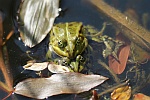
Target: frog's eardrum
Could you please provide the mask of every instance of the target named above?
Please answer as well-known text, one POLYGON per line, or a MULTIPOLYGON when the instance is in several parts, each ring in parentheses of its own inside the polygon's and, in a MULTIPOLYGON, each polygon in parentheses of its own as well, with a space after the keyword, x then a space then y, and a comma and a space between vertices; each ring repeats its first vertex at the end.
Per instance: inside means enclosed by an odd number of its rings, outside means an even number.
POLYGON ((26 45, 30 47, 34 47, 35 45, 39 43, 44 39, 51 29, 53 25, 55 19, 59 14, 59 0, 25 0, 20 7, 20 11, 19 15, 20 23, 23 23, 23 25, 19 25, 19 30, 21 34, 21 37, 23 41, 25 44, 26 45))

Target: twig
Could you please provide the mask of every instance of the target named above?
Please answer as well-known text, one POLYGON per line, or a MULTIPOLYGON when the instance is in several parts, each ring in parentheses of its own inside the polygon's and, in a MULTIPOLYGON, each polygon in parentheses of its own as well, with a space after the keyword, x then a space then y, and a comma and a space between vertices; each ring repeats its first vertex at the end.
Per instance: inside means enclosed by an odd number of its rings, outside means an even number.
POLYGON ((8 86, 2 82, 0 80, 0 89, 4 90, 5 92, 10 93, 11 92, 8 86))
POLYGON ((98 93, 98 97, 99 97, 110 92, 111 92, 116 89, 120 87, 128 84, 129 80, 128 80, 125 82, 120 84, 108 89, 103 92, 102 91, 99 95, 98 93))
POLYGON ((6 43, 14 33, 14 30, 11 30, 7 36, 5 40, 5 42, 4 40, 2 45, 5 45, 6 43))
POLYGON ((13 84, 12 80, 13 82, 12 77, 12 76, 10 72, 10 70, 7 65, 6 67, 4 62, 3 55, 3 50, 2 52, 3 48, 3 44, 2 46, 3 42, 3 25, 2 12, 0 12, 0 68, 4 76, 5 81, 7 86, 9 87, 10 91, 13 91, 13 86, 12 88, 13 84))
POLYGON ((115 26, 120 29, 121 33, 123 33, 123 35, 124 35, 132 41, 138 45, 145 50, 149 52, 150 52, 150 32, 146 30, 146 29, 139 25, 135 22, 133 21, 118 10, 117 10, 114 8, 110 6, 102 0, 87 0, 96 7, 97 7, 100 12, 100 14, 101 12, 103 16, 104 14, 106 19, 107 17, 109 21, 110 20, 114 25, 115 26))
POLYGON ((100 60, 98 60, 98 63, 104 67, 104 68, 108 70, 113 77, 115 81, 115 82, 119 84, 120 82, 119 78, 117 76, 106 64, 107 63, 105 63, 100 60))

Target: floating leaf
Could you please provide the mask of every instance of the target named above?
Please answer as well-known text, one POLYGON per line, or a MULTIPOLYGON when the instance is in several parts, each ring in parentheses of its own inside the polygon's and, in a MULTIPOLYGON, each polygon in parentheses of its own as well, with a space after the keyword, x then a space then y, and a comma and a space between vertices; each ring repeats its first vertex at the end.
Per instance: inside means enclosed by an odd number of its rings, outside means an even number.
POLYGON ((125 86, 118 88, 114 90, 111 94, 111 99, 114 100, 129 100, 131 95, 131 87, 129 86, 125 86))
POLYGON ((19 20, 22 25, 19 25, 19 30, 21 34, 21 37, 26 46, 32 47, 41 42, 46 36, 50 31, 53 25, 55 19, 58 15, 59 9, 59 0, 24 0, 24 1, 20 6, 19 20))
POLYGON ((75 94, 83 92, 88 91, 92 88, 93 88, 98 85, 99 85, 104 82, 104 81, 108 79, 108 78, 98 75, 86 75, 79 73, 69 72, 67 73, 55 74, 53 75, 49 78, 33 78, 27 79, 23 81, 18 83, 15 88, 15 93, 18 94, 33 98, 39 99, 43 99, 48 97, 51 96, 61 94, 68 94, 73 93, 75 94))
POLYGON ((69 68, 65 66, 54 64, 49 64, 48 66, 48 70, 53 73, 59 73, 70 72, 69 68))
POLYGON ((23 66, 24 69, 37 71, 41 71, 47 68, 49 63, 50 62, 45 62, 39 63, 29 62, 31 63, 27 63, 27 64, 23 66))
POLYGON ((141 93, 138 93, 134 95, 134 99, 132 100, 150 100, 150 96, 147 96, 141 93))
POLYGON ((23 66, 24 69, 29 70, 37 71, 41 71, 47 68, 48 66, 48 70, 53 73, 59 73, 70 72, 69 68, 65 66, 59 65, 53 63, 47 62, 37 63, 31 62, 23 66))

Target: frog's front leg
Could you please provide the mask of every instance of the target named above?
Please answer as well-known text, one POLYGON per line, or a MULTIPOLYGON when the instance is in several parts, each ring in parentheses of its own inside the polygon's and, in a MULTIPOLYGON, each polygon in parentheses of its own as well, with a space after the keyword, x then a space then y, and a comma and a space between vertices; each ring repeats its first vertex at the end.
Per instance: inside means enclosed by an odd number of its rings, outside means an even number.
MULTIPOLYGON (((86 61, 84 57, 80 55, 79 54, 76 58, 75 64, 74 68, 76 69, 73 71, 77 72, 81 72, 84 68, 84 64, 85 66, 86 61)), ((72 63, 71 64, 72 66, 72 63)))
POLYGON ((67 66, 70 70, 72 72, 80 72, 84 69, 85 59, 80 55, 78 55, 75 60, 65 59, 67 58, 64 59, 63 57, 62 64, 66 64, 63 66, 67 66))
POLYGON ((106 58, 110 55, 111 55, 118 61, 119 61, 117 53, 119 49, 123 44, 124 46, 124 42, 122 41, 116 40, 110 37, 106 36, 102 36, 102 39, 105 45, 105 49, 103 50, 103 54, 102 52, 104 58, 106 58))

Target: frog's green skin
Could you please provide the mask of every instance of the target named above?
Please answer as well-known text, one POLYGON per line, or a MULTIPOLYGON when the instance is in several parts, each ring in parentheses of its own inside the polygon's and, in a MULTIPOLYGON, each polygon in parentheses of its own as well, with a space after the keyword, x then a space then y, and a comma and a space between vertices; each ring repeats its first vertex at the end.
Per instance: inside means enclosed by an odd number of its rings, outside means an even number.
MULTIPOLYGON (((87 35, 84 29, 87 28, 83 26, 81 22, 69 22, 67 23, 61 23, 54 25, 50 33, 50 39, 49 48, 50 48, 48 53, 47 54, 48 58, 51 58, 51 53, 54 52, 60 57, 63 59, 59 60, 54 59, 57 61, 61 62, 60 64, 66 65, 69 66, 71 71, 73 71, 77 72, 82 70, 85 62, 84 61, 82 55, 82 54, 86 49, 88 45, 88 41, 86 37, 86 35, 88 36, 90 35, 87 35), (67 64, 64 64, 65 63, 67 64)), ((103 42, 106 48, 103 52, 103 56, 106 57, 109 55, 114 54, 115 47, 116 48, 120 48, 113 44, 117 42, 111 39, 113 38, 109 38, 106 36, 102 36, 102 34, 105 28, 106 24, 105 24, 100 32, 97 33, 93 35, 94 34, 90 34, 92 38, 91 39, 97 42, 103 42)), ((88 32, 90 32, 91 33, 93 31, 88 30, 88 32)), ((116 59, 118 58, 115 55, 116 59)), ((121 46, 120 44, 119 46, 121 46)))

